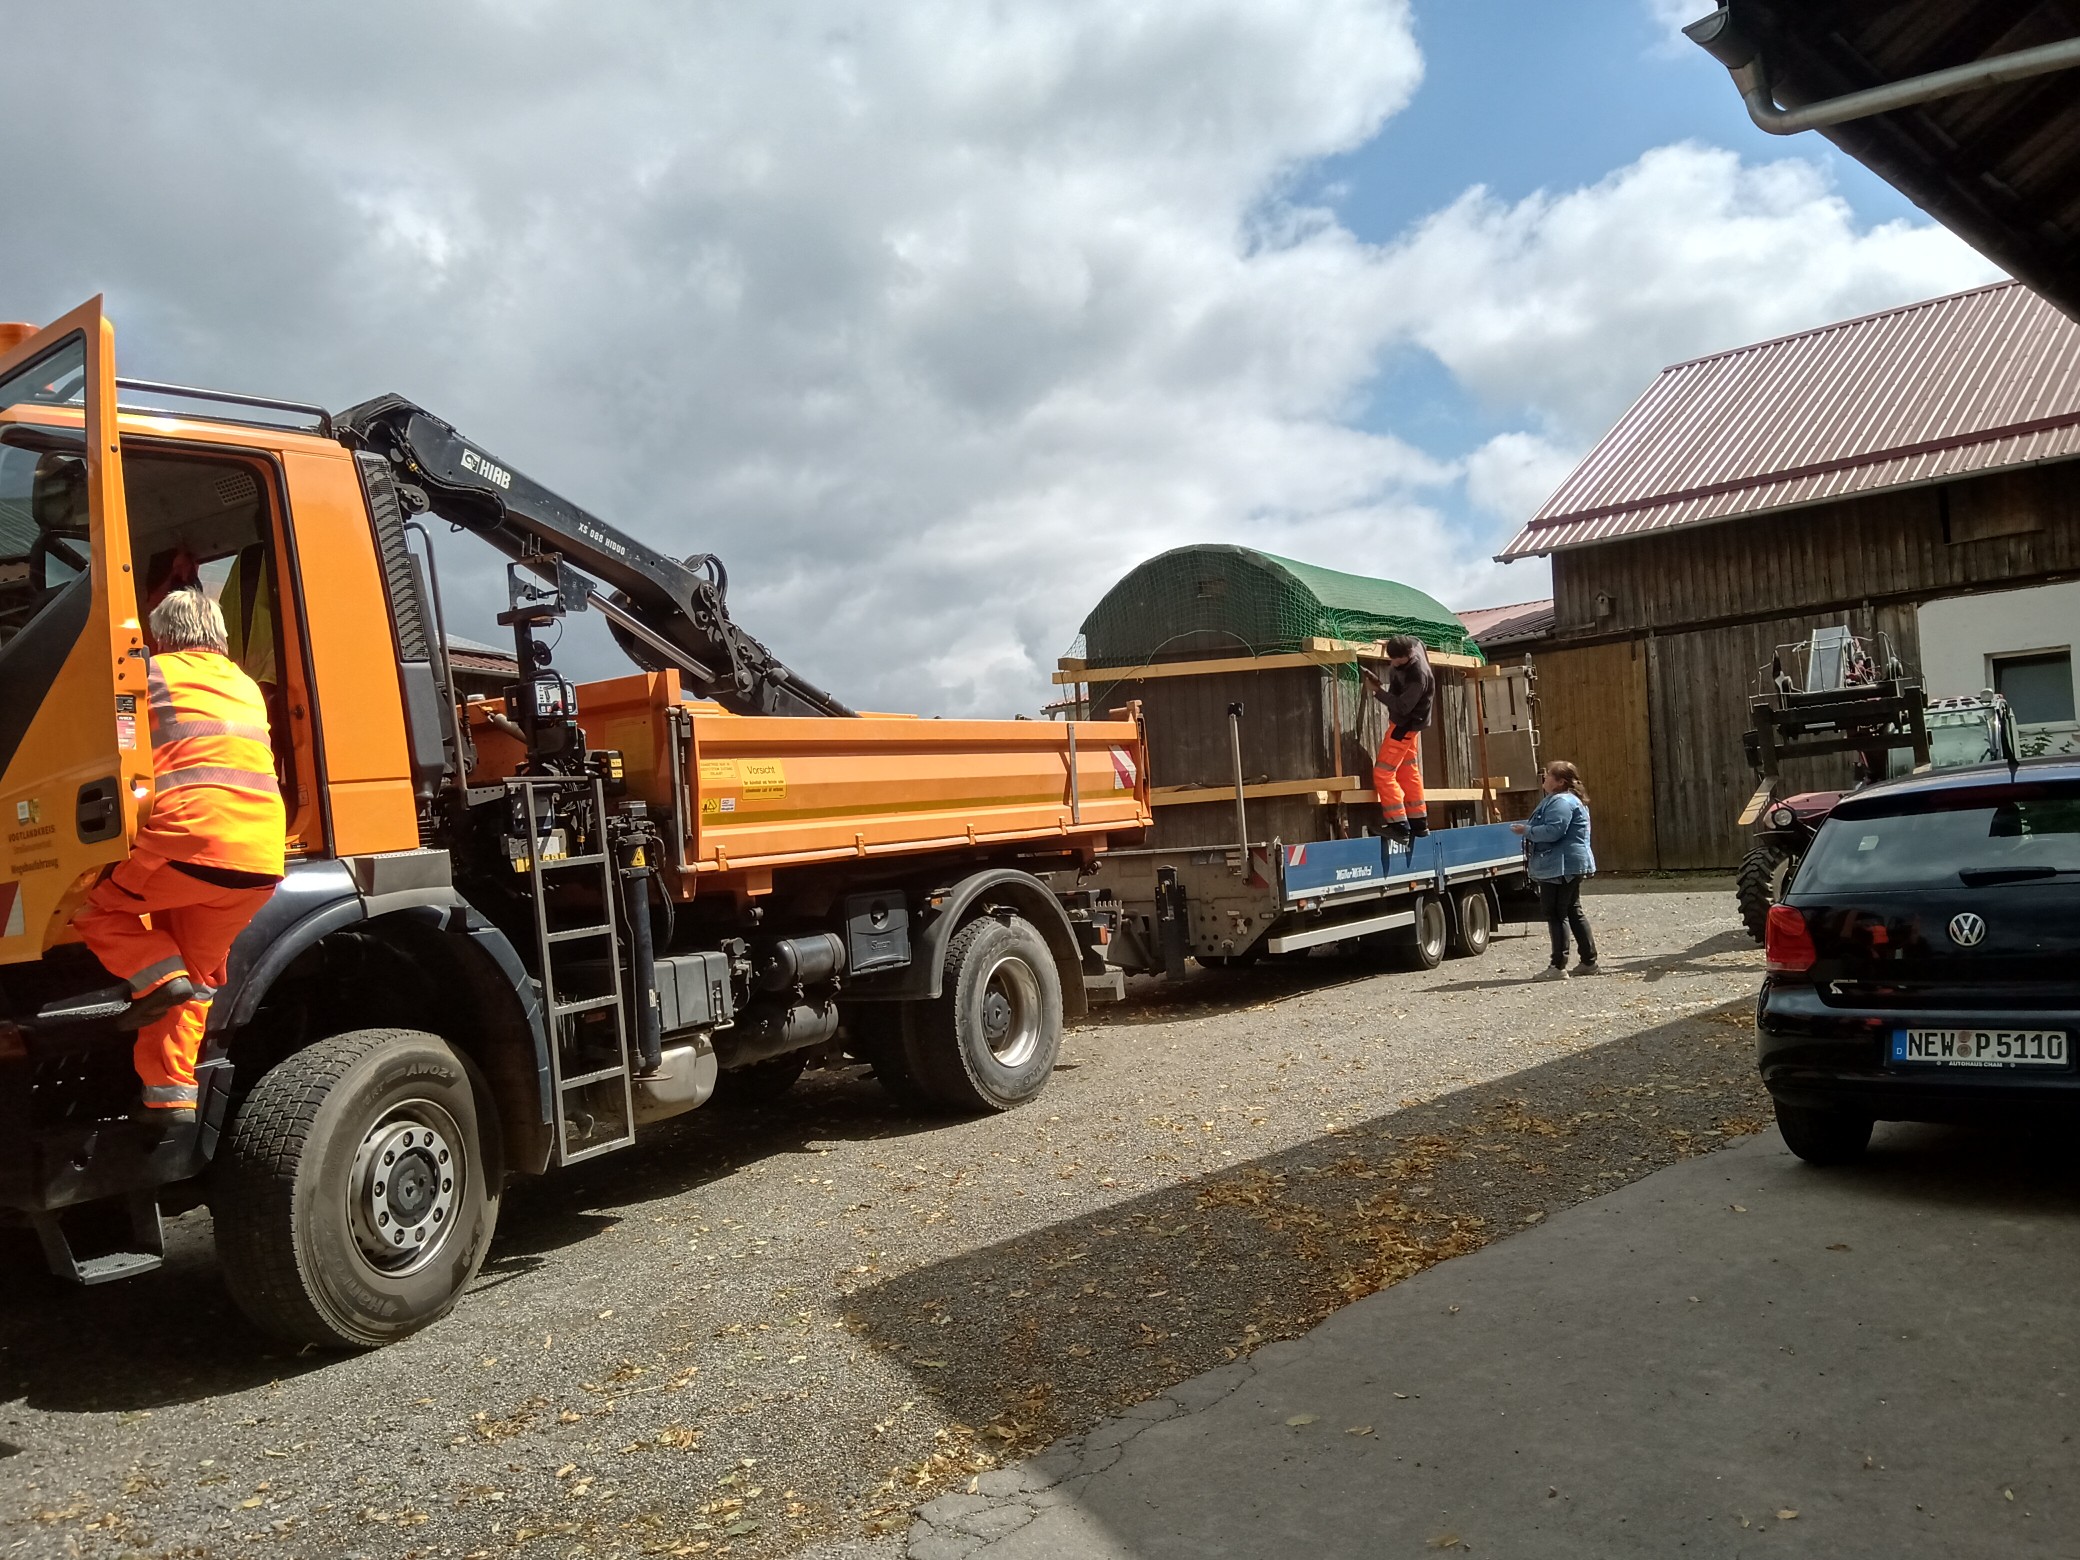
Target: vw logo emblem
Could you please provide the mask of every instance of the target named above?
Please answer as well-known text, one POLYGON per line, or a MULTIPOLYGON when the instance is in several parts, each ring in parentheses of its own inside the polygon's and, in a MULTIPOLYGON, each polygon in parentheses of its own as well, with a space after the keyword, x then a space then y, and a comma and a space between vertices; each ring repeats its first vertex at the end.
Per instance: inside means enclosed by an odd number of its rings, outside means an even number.
POLYGON ((1949 935, 1957 945, 1965 947, 1977 946, 1986 935, 1986 924, 1983 918, 1976 913, 1962 912, 1953 917, 1949 923, 1949 935))

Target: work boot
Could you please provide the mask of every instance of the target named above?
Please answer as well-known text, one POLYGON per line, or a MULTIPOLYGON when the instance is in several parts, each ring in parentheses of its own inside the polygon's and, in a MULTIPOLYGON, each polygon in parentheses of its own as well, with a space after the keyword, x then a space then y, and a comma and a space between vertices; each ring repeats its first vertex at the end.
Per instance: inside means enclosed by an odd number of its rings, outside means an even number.
POLYGON ((1403 849, 1408 848, 1412 837, 1409 825, 1402 822, 1388 822, 1382 825, 1382 837, 1390 849, 1398 846, 1403 849))
POLYGON ((210 996, 209 989, 191 980, 185 975, 177 975, 140 997, 134 998, 126 1009, 114 1019, 114 1026, 120 1030, 139 1030, 183 1003, 210 996))
POLYGON ((193 1126, 198 1119, 196 1106, 192 1104, 168 1107, 146 1105, 140 1101, 132 1105, 130 1112, 131 1119, 142 1124, 149 1124, 168 1129, 184 1126, 193 1126))
POLYGON ((1430 831, 1426 816, 1411 817, 1407 824, 1408 834, 1414 838, 1426 837, 1430 831))

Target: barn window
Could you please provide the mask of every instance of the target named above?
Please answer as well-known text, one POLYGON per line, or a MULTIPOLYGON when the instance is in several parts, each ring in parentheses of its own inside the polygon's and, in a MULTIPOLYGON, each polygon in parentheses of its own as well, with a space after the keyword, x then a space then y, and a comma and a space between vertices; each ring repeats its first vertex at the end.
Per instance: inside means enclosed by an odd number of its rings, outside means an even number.
POLYGON ((1994 686, 2007 700, 2019 725, 2070 722, 2075 719, 2075 698, 2070 648, 2056 652, 1992 658, 1994 686))

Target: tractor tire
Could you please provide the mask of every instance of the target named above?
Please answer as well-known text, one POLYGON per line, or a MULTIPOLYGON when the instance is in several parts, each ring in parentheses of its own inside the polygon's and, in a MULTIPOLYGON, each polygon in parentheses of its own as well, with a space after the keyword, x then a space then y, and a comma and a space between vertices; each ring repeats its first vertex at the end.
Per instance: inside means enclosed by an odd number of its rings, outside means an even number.
POLYGON ((1741 862, 1736 874, 1736 896, 1742 923, 1753 940, 1760 945, 1765 941, 1769 909, 1780 901, 1799 858, 1773 843, 1765 841, 1755 844, 1741 862))
POLYGON ((1774 1101, 1774 1110, 1780 1133, 1787 1147, 1804 1162, 1819 1167, 1836 1167, 1855 1163, 1865 1155, 1874 1127, 1872 1117, 1828 1108, 1793 1106, 1774 1101))
POLYGON ((1062 1041, 1063 1007, 1060 980, 1053 956, 1040 932, 1024 919, 984 914, 956 931, 946 950, 941 997, 915 1005, 907 1021, 905 1054, 916 1081, 933 1100, 949 1109, 966 1113, 1008 1110, 1039 1095, 1051 1074, 1062 1041))
POLYGON ((1494 920, 1493 909, 1487 890, 1480 886, 1463 891, 1456 899, 1450 943, 1452 954, 1463 957, 1477 957, 1485 953, 1491 941, 1494 920))
POLYGON ((448 1313, 474 1278, 487 1254, 499 1210, 502 1170, 497 1118, 482 1077, 467 1059, 437 1035, 402 1029, 369 1029, 333 1036, 292 1054, 267 1071, 238 1107, 213 1165, 210 1197, 218 1254, 232 1297, 254 1323, 285 1341, 325 1349, 371 1349, 407 1337, 448 1313))

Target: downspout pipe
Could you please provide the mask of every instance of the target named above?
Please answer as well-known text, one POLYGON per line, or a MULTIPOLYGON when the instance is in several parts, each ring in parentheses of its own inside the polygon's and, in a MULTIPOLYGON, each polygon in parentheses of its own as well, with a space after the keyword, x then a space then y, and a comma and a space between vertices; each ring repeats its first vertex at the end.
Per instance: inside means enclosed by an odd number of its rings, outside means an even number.
POLYGON ((1723 5, 1718 11, 1686 26, 1683 32, 1729 70, 1754 123, 1769 134, 1785 136, 1904 108, 1974 90, 2080 66, 2080 38, 2024 49, 1786 110, 1776 103, 1765 60, 1753 40, 1735 24, 1730 11, 1723 5))

